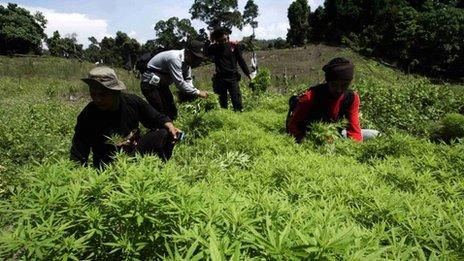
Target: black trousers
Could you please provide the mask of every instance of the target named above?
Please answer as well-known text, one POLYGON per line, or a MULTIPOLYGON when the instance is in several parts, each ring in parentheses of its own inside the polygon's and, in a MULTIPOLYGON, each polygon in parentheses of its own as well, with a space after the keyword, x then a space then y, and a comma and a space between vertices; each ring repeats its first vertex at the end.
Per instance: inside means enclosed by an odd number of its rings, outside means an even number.
POLYGON ((219 95, 219 101, 221 108, 228 108, 228 95, 229 93, 232 103, 233 109, 236 111, 242 111, 243 108, 242 103, 242 99, 238 81, 227 80, 217 79, 213 79, 213 89, 215 93, 219 95))
POLYGON ((162 85, 154 86, 146 82, 141 82, 141 89, 142 93, 145 97, 149 104, 155 108, 158 111, 163 114, 164 114, 174 121, 178 116, 176 105, 175 106, 173 95, 168 86, 162 85))
POLYGON ((136 148, 136 151, 143 155, 156 155, 160 157, 164 161, 168 161, 171 157, 174 146, 172 137, 166 129, 154 129, 156 130, 151 130, 141 137, 136 148))

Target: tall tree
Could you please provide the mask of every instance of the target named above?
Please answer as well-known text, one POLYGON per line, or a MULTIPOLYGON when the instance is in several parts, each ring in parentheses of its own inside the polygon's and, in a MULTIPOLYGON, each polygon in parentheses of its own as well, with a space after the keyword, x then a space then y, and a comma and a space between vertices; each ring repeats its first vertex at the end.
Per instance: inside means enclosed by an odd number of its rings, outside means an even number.
POLYGON ((102 61, 101 60, 101 51, 100 44, 96 38, 92 36, 87 39, 91 42, 87 49, 84 50, 84 56, 86 60, 91 62, 93 63, 102 61))
POLYGON ((61 37, 60 33, 57 31, 55 31, 52 36, 52 37, 46 39, 45 41, 47 45, 50 55, 55 56, 62 56, 64 47, 62 46, 61 37))
POLYGON ((31 16, 30 12, 23 8, 19 7, 15 4, 9 3, 7 7, 0 6, 0 54, 25 53, 40 53, 42 41, 46 36, 44 32, 46 21, 44 17, 41 13, 37 13, 31 16))
POLYGON ((101 49, 100 54, 101 54, 101 58, 105 64, 116 66, 122 64, 122 58, 119 54, 119 51, 116 45, 115 40, 114 38, 110 37, 105 37, 101 40, 100 45, 101 49))
POLYGON ((314 12, 310 13, 309 12, 308 18, 309 34, 308 41, 315 43, 321 42, 325 39, 326 25, 325 16, 325 12, 324 8, 320 6, 314 12))
POLYGON ((135 39, 131 38, 125 33, 118 31, 116 34, 115 43, 119 54, 122 58, 123 59, 122 64, 124 68, 128 70, 132 69, 137 57, 137 55, 140 49, 140 45, 135 39))
POLYGON ((197 39, 198 41, 205 42, 209 40, 209 37, 207 31, 206 33, 206 29, 202 28, 201 28, 198 33, 197 39))
POLYGON ((258 7, 254 2, 253 0, 248 0, 244 8, 243 16, 244 24, 249 24, 256 19, 259 13, 259 11, 258 7))
POLYGON ((161 51, 161 48, 156 44, 156 40, 147 40, 146 43, 141 46, 141 48, 140 53, 142 54, 149 53, 153 54, 157 53, 161 51))
POLYGON ((186 41, 194 39, 198 37, 196 30, 192 27, 189 19, 180 19, 176 17, 171 17, 166 21, 162 20, 157 23, 154 28, 157 37, 156 41, 157 45, 164 49, 178 49, 183 47, 186 41))
POLYGON ((74 33, 63 38, 62 38, 58 31, 55 31, 51 37, 46 39, 45 41, 47 45, 49 51, 51 55, 56 56, 70 58, 82 58, 83 54, 83 44, 78 44, 76 39, 77 35, 74 33))
POLYGON ((296 0, 289 6, 288 10, 288 14, 287 16, 289 20, 290 28, 287 34, 287 42, 293 45, 301 46, 305 44, 305 42, 308 32, 308 12, 309 8, 307 0, 296 0))
POLYGON ((198 19, 204 22, 210 26, 214 26, 214 24, 219 23, 224 26, 229 28, 236 27, 242 30, 243 26, 243 19, 241 14, 238 8, 238 0, 194 0, 194 2, 190 9, 190 14, 192 15, 192 19, 198 19))

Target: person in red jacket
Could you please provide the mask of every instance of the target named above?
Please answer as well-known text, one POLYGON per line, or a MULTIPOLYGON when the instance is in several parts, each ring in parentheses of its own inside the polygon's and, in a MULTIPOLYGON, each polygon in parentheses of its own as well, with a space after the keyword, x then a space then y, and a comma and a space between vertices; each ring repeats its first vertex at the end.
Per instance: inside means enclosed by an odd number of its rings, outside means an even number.
POLYGON ((349 89, 353 79, 354 73, 354 64, 345 58, 339 57, 331 60, 322 68, 325 73, 326 83, 312 87, 298 97, 298 100, 287 126, 288 133, 294 137, 297 142, 301 142, 305 136, 309 125, 314 122, 336 122, 343 119, 347 119, 348 123, 347 127, 341 134, 358 142, 377 136, 379 132, 375 130, 362 130, 360 126, 359 117, 360 98, 357 93, 349 89))

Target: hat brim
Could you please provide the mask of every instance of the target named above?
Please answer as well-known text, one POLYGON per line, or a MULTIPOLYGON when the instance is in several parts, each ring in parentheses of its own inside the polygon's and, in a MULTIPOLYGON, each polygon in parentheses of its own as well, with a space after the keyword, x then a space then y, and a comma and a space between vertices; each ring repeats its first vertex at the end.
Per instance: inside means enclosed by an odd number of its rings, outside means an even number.
POLYGON ((191 52, 195 57, 199 59, 206 60, 208 59, 208 57, 201 53, 197 53, 192 51, 191 52))
POLYGON ((82 78, 81 80, 90 86, 98 86, 111 90, 118 91, 125 90, 126 88, 125 84, 121 81, 118 80, 118 85, 113 86, 109 87, 97 80, 92 78, 82 78))

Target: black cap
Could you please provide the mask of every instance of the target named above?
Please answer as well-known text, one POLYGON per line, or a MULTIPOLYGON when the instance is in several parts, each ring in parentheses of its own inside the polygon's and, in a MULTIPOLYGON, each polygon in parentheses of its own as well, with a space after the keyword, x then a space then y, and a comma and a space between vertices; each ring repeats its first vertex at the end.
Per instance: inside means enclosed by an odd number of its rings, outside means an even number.
POLYGON ((217 41, 224 37, 224 36, 228 34, 230 35, 231 33, 230 29, 229 29, 225 27, 219 27, 215 29, 214 30, 211 34, 211 36, 212 40, 217 41))
POLYGON ((343 57, 338 57, 331 60, 323 67, 323 72, 324 70, 325 74, 326 81, 343 80, 352 80, 354 75, 354 64, 349 60, 343 57))
POLYGON ((209 58, 205 56, 204 51, 204 43, 201 42, 196 40, 191 40, 193 41, 188 42, 186 48, 188 50, 192 52, 196 57, 205 60, 209 58))

